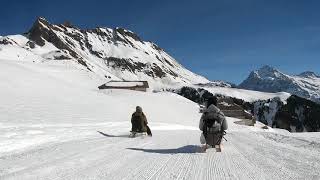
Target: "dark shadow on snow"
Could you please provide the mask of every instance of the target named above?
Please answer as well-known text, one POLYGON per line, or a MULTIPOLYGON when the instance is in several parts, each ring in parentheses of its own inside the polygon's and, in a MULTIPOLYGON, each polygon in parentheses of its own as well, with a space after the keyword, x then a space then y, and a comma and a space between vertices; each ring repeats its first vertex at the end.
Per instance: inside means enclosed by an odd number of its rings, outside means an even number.
POLYGON ((201 153, 201 148, 200 146, 192 145, 188 145, 175 149, 151 149, 133 148, 128 148, 126 149, 132 150, 145 152, 149 153, 166 154, 186 154, 201 153))
POLYGON ((124 137, 128 138, 130 136, 128 135, 112 135, 108 134, 98 131, 97 132, 106 137, 124 137))

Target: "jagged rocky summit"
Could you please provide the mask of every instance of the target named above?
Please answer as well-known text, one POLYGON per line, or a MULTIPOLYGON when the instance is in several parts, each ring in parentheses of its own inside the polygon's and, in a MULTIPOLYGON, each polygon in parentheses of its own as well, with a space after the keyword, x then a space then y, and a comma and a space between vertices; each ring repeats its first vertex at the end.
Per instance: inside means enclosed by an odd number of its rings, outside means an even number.
POLYGON ((104 28, 100 27, 92 29, 81 29, 69 23, 57 24, 51 24, 44 18, 40 17, 34 23, 31 29, 26 33, 20 35, 0 36, 0 58, 5 59, 38 61, 55 60, 69 60, 74 61, 85 67, 86 70, 91 71, 101 76, 116 80, 147 80, 152 83, 165 84, 171 84, 182 83, 186 84, 205 83, 211 82, 209 80, 188 70, 180 64, 172 57, 161 48, 152 42, 142 40, 139 36, 131 31, 121 28, 104 28))

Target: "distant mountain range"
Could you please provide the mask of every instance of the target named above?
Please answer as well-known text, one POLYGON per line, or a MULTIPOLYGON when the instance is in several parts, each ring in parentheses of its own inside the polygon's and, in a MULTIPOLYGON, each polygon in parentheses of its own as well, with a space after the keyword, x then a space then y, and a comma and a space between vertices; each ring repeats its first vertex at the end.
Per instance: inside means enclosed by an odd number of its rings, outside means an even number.
POLYGON ((249 77, 241 83, 238 87, 244 89, 260 91, 267 92, 286 92, 320 103, 320 76, 313 72, 308 71, 302 73, 298 75, 289 75, 282 72, 272 67, 268 66, 263 66, 263 67, 250 73, 249 77))
POLYGON ((139 36, 131 31, 121 28, 108 28, 80 29, 70 23, 56 24, 51 24, 44 18, 40 17, 35 22, 30 30, 26 33, 20 35, 0 36, 0 59, 7 59, 33 61, 62 60, 67 60, 74 61, 82 65, 86 69, 108 79, 119 80, 147 80, 151 83, 166 85, 180 83, 190 84, 201 83, 209 83, 209 80, 186 69, 161 48, 152 42, 142 40, 139 36))

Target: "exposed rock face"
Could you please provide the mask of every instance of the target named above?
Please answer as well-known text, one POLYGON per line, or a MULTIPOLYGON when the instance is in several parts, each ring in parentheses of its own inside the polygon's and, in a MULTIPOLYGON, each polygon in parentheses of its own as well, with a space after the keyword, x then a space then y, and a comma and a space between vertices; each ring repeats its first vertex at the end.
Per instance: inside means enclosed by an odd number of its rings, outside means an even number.
POLYGON ((223 81, 212 81, 208 83, 203 83, 197 84, 198 86, 203 87, 227 87, 232 88, 236 87, 236 85, 231 83, 227 83, 223 81))
POLYGON ((47 54, 44 54, 42 57, 46 58, 44 59, 53 60, 69 60, 73 58, 68 54, 68 51, 64 50, 56 50, 58 51, 53 51, 47 54))
POLYGON ((274 99, 265 101, 259 101, 254 103, 255 115, 259 121, 271 126, 279 128, 286 129, 291 132, 297 132, 308 131, 313 132, 320 131, 320 105, 316 103, 306 99, 300 97, 295 95, 293 95, 287 99, 287 104, 285 104, 278 99, 274 99))
MULTIPOLYGON (((199 103, 203 103, 204 100, 200 93, 197 89, 189 87, 182 87, 178 92, 178 94, 192 101, 201 104, 199 103)), ((211 96, 213 95, 210 92, 211 96)))
POLYGON ((42 46, 46 45, 45 44, 45 40, 48 40, 46 41, 51 42, 55 40, 55 38, 60 39, 56 37, 52 30, 50 30, 50 26, 52 26, 43 18, 38 18, 35 22, 32 27, 28 33, 29 38, 34 41, 37 45, 42 46))
POLYGON ((279 99, 281 98, 273 98, 273 99, 257 101, 253 103, 253 110, 255 118, 259 121, 269 126, 272 126, 275 120, 275 117, 280 108, 283 106, 283 102, 279 99))
POLYGON ((45 59, 56 60, 71 59, 86 67, 90 71, 112 78, 128 80, 146 80, 170 84, 179 83, 193 84, 194 83, 209 83, 207 79, 192 72, 186 69, 162 49, 152 42, 143 41, 137 34, 123 28, 105 28, 81 29, 68 22, 61 24, 51 24, 44 18, 40 17, 35 22, 30 30, 23 36, 14 36, 0 37, 0 44, 5 48, 10 45, 28 52, 19 54, 20 59, 38 56, 45 59))
POLYGON ((28 46, 32 49, 33 49, 37 46, 36 45, 33 41, 29 41, 25 44, 28 46))
POLYGON ((192 101, 202 105, 205 105, 205 103, 208 99, 209 98, 214 96, 217 97, 218 101, 218 106, 226 116, 233 117, 241 119, 253 119, 253 116, 245 110, 250 110, 251 107, 245 102, 243 100, 231 97, 220 95, 214 95, 208 91, 204 89, 200 88, 187 87, 183 87, 175 92, 179 93, 178 94, 192 101))
POLYGON ((6 45, 10 44, 14 44, 13 43, 9 41, 10 40, 3 38, 5 39, 0 39, 0 44, 6 45))
POLYGON ((276 69, 269 66, 264 66, 258 70, 251 72, 248 78, 241 83, 239 87, 244 89, 261 91, 266 92, 286 92, 320 103, 320 77, 313 72, 304 72, 299 75, 295 76, 288 75, 283 73, 276 69))

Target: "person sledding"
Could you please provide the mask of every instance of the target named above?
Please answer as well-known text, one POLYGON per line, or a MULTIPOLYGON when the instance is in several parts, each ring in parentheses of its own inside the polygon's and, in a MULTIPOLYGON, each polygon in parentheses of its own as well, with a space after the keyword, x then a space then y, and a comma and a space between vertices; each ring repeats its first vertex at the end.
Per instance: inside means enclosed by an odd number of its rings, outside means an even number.
POLYGON ((213 96, 213 97, 208 98, 207 102, 206 103, 206 108, 203 113, 200 120, 199 125, 199 127, 202 132, 200 139, 201 144, 204 144, 203 149, 204 153, 209 146, 216 148, 217 151, 220 152, 222 147, 221 144, 222 139, 225 134, 225 130, 227 130, 228 126, 226 119, 223 113, 217 106, 217 98, 213 96))
POLYGON ((137 105, 136 110, 132 115, 131 120, 132 127, 131 129, 131 133, 130 137, 134 137, 138 134, 146 135, 147 133, 149 136, 153 136, 152 135, 150 128, 148 127, 148 123, 147 119, 140 106, 138 106, 137 105))

